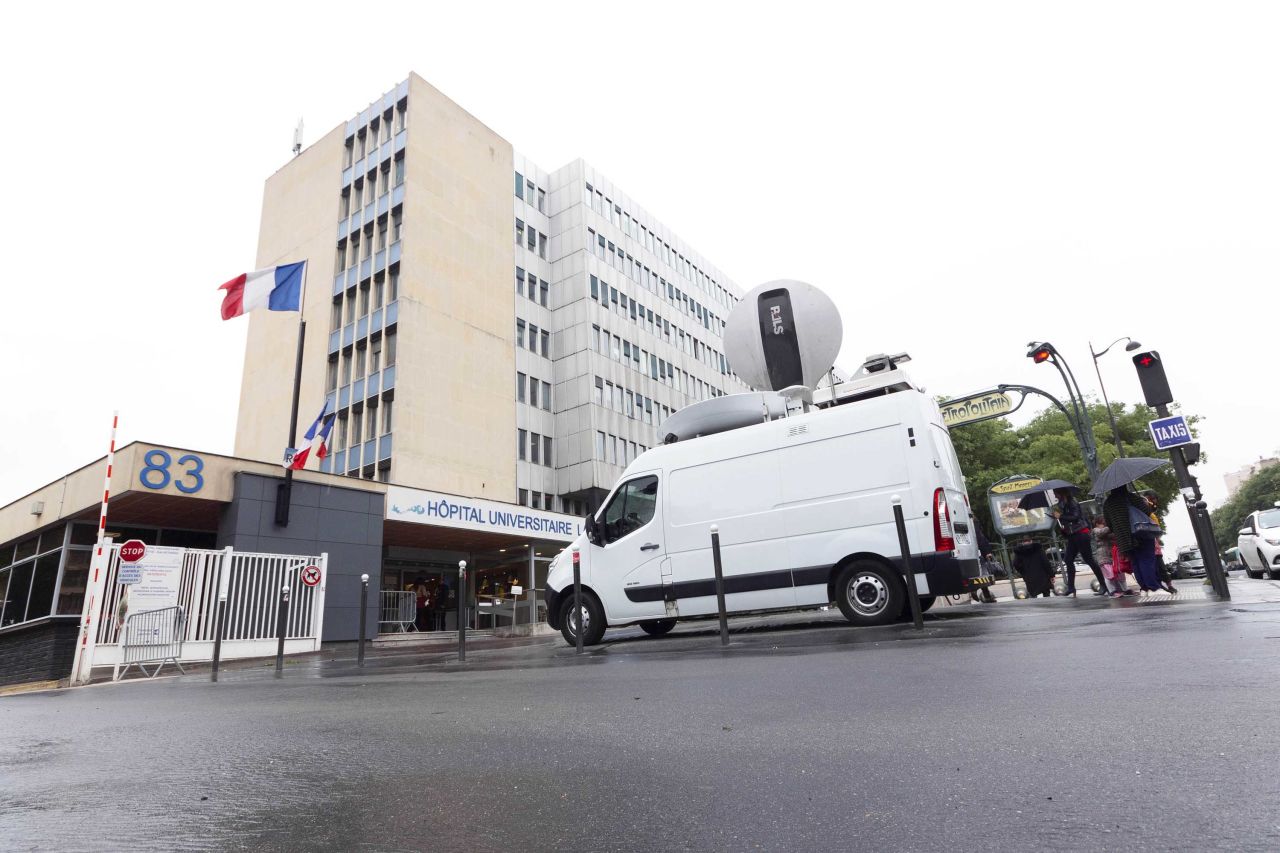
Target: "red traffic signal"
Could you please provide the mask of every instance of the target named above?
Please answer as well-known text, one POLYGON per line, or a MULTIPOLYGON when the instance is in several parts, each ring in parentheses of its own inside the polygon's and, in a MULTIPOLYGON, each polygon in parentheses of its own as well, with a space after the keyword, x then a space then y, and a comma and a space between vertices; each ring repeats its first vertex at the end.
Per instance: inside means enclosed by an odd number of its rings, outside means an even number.
POLYGON ((1042 346, 1030 351, 1027 355, 1037 364, 1042 363, 1048 360, 1052 354, 1052 350, 1046 346, 1042 346))
POLYGON ((1160 355, 1156 350, 1136 353, 1132 358, 1139 377, 1146 404, 1155 407, 1170 404, 1173 399, 1160 355))

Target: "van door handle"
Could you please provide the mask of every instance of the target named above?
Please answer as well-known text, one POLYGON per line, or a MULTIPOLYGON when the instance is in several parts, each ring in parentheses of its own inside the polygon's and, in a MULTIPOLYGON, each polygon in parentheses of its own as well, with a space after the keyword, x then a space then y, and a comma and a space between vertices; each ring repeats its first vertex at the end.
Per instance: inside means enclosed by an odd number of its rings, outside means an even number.
POLYGON ((641 551, 658 550, 660 547, 660 545, 656 543, 647 543, 642 545, 640 549, 641 551))

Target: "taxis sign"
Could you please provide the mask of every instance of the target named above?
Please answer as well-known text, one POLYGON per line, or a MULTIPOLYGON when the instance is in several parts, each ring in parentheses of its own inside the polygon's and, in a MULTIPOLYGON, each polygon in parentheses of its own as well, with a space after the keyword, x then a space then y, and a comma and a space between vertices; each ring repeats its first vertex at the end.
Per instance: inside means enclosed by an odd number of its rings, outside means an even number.
POLYGON ((1007 415, 1020 407, 1022 400, 1014 402, 1008 394, 998 391, 989 391, 941 402, 939 405, 944 424, 949 428, 1007 415))

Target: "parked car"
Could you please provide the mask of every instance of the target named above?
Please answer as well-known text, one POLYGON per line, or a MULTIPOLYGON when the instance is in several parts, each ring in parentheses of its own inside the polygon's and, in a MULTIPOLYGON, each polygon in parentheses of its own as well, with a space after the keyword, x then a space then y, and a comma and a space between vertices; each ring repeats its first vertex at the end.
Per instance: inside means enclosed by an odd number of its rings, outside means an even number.
POLYGON ((1245 572, 1252 578, 1262 578, 1266 572, 1274 579, 1280 580, 1280 507, 1255 511, 1248 516, 1243 527, 1239 532, 1238 545, 1240 558, 1244 564, 1245 572))
POLYGON ((1178 549, 1173 568, 1174 576, 1179 579, 1194 577, 1203 577, 1206 573, 1204 561, 1198 547, 1183 547, 1178 549))

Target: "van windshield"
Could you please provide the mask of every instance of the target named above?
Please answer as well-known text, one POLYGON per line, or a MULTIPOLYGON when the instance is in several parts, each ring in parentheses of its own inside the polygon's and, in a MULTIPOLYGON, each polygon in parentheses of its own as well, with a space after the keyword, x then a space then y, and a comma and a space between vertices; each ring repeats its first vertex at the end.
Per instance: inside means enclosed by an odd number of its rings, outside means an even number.
POLYGON ((648 524, 655 515, 658 480, 657 476, 646 476, 630 481, 617 490, 605 509, 603 516, 604 526, 603 534, 606 544, 618 540, 648 524))

